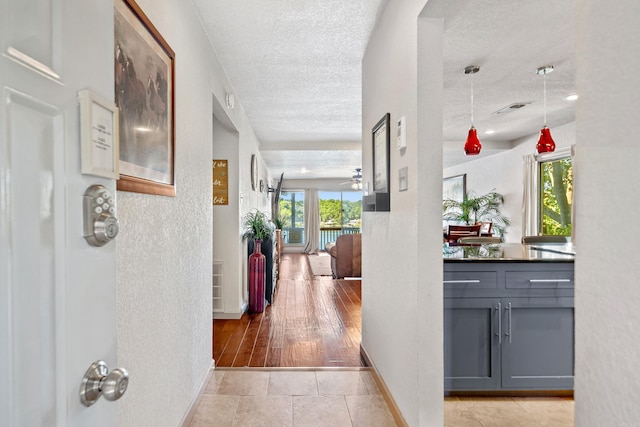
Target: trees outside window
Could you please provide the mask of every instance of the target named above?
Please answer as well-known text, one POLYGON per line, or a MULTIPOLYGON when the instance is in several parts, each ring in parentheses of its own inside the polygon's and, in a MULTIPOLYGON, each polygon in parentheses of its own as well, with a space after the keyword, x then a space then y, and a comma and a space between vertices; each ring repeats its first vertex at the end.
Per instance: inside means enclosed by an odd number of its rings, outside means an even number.
POLYGON ((542 235, 556 235, 571 236, 572 232, 572 209, 573 179, 572 162, 570 157, 540 163, 540 204, 540 213, 539 217, 541 220, 540 229, 542 235))
POLYGON ((282 192, 280 197, 279 206, 279 218, 282 222, 283 235, 284 243, 301 244, 304 242, 304 230, 305 226, 304 219, 304 191, 293 191, 289 192, 282 192))
POLYGON ((355 228, 359 229, 361 224, 361 217, 362 199, 361 192, 352 191, 336 192, 325 192, 321 191, 319 194, 319 203, 321 227, 355 228))

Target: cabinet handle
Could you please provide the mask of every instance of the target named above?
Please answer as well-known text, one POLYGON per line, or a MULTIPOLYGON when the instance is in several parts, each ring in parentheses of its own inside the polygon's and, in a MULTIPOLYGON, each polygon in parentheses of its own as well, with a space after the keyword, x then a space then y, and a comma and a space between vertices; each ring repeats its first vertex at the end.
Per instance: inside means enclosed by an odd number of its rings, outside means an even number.
POLYGON ((443 283, 446 284, 455 284, 476 283, 480 283, 480 280, 475 279, 471 279, 469 280, 444 280, 443 283))
POLYGON ((506 334, 509 338, 509 343, 513 342, 512 341, 511 330, 512 332, 511 321, 511 317, 512 319, 511 312, 511 302, 509 302, 508 305, 509 306, 505 309, 508 313, 508 331, 506 334))
POLYGON ((497 334, 499 338, 499 344, 503 343, 502 342, 502 320, 501 307, 501 303, 499 302, 497 308, 496 306, 496 310, 498 317, 498 332, 497 334))
POLYGON ((530 279, 529 282, 532 283, 555 283, 553 282, 566 283, 571 282, 571 279, 530 279))

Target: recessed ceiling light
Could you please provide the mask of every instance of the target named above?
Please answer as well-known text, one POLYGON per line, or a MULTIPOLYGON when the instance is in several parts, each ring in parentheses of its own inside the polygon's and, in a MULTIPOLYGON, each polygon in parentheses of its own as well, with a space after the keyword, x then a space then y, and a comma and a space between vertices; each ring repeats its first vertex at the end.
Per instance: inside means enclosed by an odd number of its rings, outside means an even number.
POLYGON ((309 172, 306 168, 302 168, 300 171, 300 173, 305 174, 309 172))
POLYGON ((486 130, 485 133, 486 134, 488 135, 493 134, 497 131, 494 130, 486 130))
POLYGON ((566 97, 567 102, 568 101, 574 101, 578 99, 580 97, 576 94, 573 94, 566 97))

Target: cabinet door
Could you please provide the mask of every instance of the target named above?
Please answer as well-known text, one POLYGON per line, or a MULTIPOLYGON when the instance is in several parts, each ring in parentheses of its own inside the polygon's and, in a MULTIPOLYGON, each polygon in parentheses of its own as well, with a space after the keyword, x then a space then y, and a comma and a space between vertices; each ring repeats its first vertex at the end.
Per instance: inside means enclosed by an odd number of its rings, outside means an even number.
POLYGON ((500 375, 499 334, 500 298, 444 298, 444 305, 444 386, 445 390, 490 390, 499 388, 500 375))
POLYGON ((504 333, 502 345, 502 388, 507 389, 572 389, 574 376, 574 299, 570 297, 560 298, 502 298, 503 312, 503 329, 504 333))

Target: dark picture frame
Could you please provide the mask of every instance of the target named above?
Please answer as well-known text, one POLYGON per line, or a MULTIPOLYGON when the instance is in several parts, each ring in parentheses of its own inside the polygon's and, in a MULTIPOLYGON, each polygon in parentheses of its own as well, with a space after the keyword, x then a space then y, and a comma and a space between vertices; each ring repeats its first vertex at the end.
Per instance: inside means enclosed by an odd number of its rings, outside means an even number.
POLYGON ((119 164, 120 178, 117 182, 117 190, 168 196, 175 196, 175 90, 175 53, 134 0, 114 0, 115 62, 115 98, 119 113, 119 164))
POLYGON ((372 138, 373 178, 373 192, 378 193, 388 193, 390 181, 390 113, 386 113, 376 124, 372 130, 372 138))

